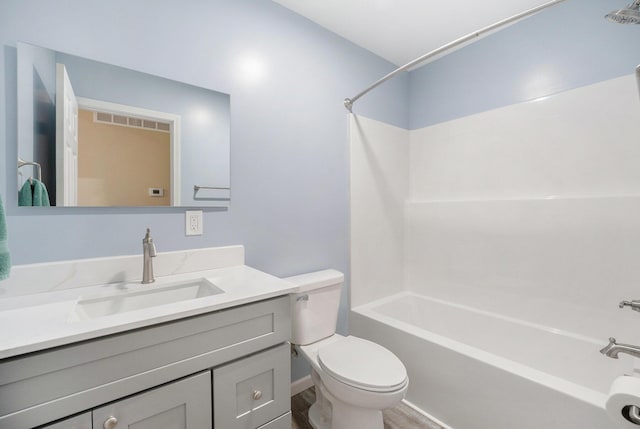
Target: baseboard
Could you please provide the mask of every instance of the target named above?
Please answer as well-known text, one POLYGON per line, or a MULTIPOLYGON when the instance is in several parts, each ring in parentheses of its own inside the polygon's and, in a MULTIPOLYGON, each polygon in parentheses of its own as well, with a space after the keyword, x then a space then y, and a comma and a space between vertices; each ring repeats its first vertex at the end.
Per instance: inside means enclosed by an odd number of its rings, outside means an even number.
POLYGON ((453 429, 452 427, 442 422, 420 408, 409 401, 405 399, 403 399, 403 403, 411 408, 415 411, 424 416, 438 425, 442 427, 442 429, 453 429))
POLYGON ((313 386, 313 382, 311 378, 311 374, 301 378, 291 383, 291 396, 298 394, 309 388, 313 386))

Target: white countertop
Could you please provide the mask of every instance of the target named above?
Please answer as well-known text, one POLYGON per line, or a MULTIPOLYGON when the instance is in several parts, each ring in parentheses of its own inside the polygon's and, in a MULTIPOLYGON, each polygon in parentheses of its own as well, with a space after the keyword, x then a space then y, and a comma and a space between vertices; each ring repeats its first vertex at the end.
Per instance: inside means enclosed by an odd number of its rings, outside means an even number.
POLYGON ((296 285, 244 265, 238 265, 217 269, 157 277, 155 283, 144 285, 133 283, 113 283, 104 285, 82 287, 8 298, 0 300, 0 360, 11 357, 139 328, 245 304, 288 294, 297 290, 296 285), (176 282, 202 278, 207 280, 224 291, 219 294, 84 320, 74 317, 76 303, 82 299, 125 294, 132 291, 156 288, 176 282))

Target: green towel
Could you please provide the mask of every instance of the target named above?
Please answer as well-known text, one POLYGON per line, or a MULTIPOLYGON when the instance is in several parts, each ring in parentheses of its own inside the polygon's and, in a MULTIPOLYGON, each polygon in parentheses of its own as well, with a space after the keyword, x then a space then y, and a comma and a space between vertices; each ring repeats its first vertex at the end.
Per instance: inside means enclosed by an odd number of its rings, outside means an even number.
POLYGON ((33 206, 50 206, 50 203, 48 193, 46 187, 43 182, 35 179, 33 181, 33 206))
POLYGON ((0 200, 0 280, 8 279, 10 272, 11 266, 11 262, 10 255, 7 242, 7 232, 6 219, 1 197, 0 200))
POLYGON ((33 206, 33 192, 32 185, 30 180, 26 180, 23 185, 19 191, 18 198, 18 206, 33 206))
POLYGON ((25 182, 19 192, 18 206, 50 206, 48 192, 44 183, 36 179, 31 178, 25 182))

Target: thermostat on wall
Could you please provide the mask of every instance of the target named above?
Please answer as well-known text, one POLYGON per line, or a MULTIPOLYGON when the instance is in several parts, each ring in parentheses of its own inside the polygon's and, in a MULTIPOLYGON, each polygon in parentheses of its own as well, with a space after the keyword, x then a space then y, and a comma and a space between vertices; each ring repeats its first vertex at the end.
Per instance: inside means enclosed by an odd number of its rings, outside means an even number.
POLYGON ((163 197, 164 195, 164 189, 162 188, 148 188, 148 195, 152 197, 163 197))

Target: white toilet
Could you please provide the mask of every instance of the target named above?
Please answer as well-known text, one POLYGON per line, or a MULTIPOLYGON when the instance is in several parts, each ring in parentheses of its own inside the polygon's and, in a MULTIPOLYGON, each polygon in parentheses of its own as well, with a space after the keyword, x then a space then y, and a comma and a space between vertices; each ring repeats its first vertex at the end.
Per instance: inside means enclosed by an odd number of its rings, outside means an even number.
POLYGON ((316 388, 316 401, 309 410, 309 420, 314 429, 383 429, 382 409, 392 407, 404 398, 408 385, 407 371, 401 361, 391 352, 378 344, 352 336, 343 337, 335 333, 342 284, 344 279, 343 273, 333 270, 325 270, 284 279, 298 286, 297 292, 291 295, 292 313, 292 342, 312 367, 312 379, 316 388))

